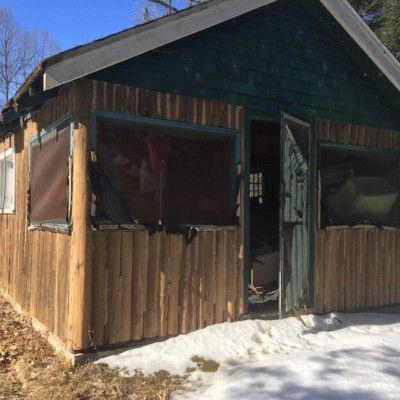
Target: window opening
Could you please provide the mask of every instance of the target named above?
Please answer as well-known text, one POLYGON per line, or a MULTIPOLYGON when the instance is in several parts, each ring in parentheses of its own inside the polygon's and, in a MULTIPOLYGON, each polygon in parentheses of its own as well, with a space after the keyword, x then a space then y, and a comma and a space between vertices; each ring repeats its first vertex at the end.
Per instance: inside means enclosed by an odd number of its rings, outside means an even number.
POLYGON ((30 147, 30 186, 29 219, 30 223, 34 226, 38 225, 42 226, 47 225, 68 225, 69 221, 70 184, 71 136, 71 120, 68 118, 31 140, 30 147))
POLYGON ((251 173, 250 176, 250 197, 255 200, 260 204, 264 203, 263 202, 263 174, 262 172, 259 172, 255 173, 251 173))
POLYGON ((236 149, 235 134, 220 134, 218 130, 205 133, 195 127, 159 125, 144 121, 129 121, 110 118, 98 117, 96 128, 96 161, 93 166, 96 171, 97 188, 94 221, 95 225, 112 224, 138 224, 151 226, 210 225, 233 225, 236 202, 236 149))
POLYGON ((354 146, 350 148, 345 146, 322 146, 320 152, 319 187, 320 208, 319 223, 321 227, 349 225, 347 226, 365 225, 388 226, 396 227, 400 225, 400 205, 399 201, 400 187, 400 159, 398 154, 390 151, 384 152, 354 146))

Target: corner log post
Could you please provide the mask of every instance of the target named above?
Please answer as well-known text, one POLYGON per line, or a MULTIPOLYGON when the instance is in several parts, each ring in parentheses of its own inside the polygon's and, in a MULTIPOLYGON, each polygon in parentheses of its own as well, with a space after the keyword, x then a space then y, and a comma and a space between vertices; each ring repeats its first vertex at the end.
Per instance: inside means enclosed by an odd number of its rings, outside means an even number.
POLYGON ((88 177, 88 167, 90 156, 90 132, 91 110, 91 99, 92 87, 90 81, 82 80, 73 83, 73 118, 74 122, 73 141, 72 203, 72 212, 71 219, 72 223, 71 236, 69 292, 68 327, 68 350, 73 351, 89 348, 92 341, 91 337, 92 317, 91 313, 92 301, 92 279, 93 275, 92 254, 92 235, 89 218, 89 210, 91 194, 90 183, 88 177))

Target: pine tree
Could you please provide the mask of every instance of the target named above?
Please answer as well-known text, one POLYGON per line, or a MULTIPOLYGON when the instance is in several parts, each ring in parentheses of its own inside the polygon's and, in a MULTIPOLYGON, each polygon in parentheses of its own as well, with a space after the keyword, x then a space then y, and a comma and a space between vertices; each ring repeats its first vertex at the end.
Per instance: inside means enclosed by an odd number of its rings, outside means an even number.
POLYGON ((369 25, 372 30, 376 30, 381 28, 383 20, 384 10, 383 12, 385 0, 351 0, 350 2, 363 19, 369 25))
POLYGON ((364 20, 376 34, 380 39, 397 58, 400 59, 400 0, 350 0, 351 3, 356 10, 364 20))
POLYGON ((400 0, 395 1, 391 1, 387 0, 384 7, 384 16, 382 25, 379 36, 393 54, 400 60, 400 0))

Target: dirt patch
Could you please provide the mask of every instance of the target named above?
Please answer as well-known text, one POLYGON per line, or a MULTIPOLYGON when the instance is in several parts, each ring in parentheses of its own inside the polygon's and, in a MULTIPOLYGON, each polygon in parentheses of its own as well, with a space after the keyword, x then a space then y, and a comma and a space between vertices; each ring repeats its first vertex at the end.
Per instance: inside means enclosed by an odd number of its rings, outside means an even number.
POLYGON ((113 400, 119 399, 144 400, 165 400, 170 399, 172 393, 186 390, 186 383, 187 377, 173 376, 163 370, 149 376, 145 376, 138 371, 133 377, 122 377, 118 370, 111 369, 104 365, 89 363, 76 368, 69 367, 60 356, 54 353, 52 348, 43 337, 33 330, 28 321, 14 311, 10 304, 0 297, 0 399, 66 400, 106 399, 113 400))

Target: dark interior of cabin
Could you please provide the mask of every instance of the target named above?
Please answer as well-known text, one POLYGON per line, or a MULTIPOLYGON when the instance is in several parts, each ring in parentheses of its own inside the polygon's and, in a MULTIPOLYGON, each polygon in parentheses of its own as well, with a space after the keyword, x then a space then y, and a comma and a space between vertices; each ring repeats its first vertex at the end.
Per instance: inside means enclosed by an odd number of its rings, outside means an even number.
POLYGON ((138 224, 148 226, 160 226, 207 225, 226 226, 235 224, 236 187, 235 142, 231 136, 211 132, 205 133, 191 128, 164 126, 154 124, 99 118, 97 132, 96 161, 94 171, 95 177, 91 180, 97 183, 96 194, 96 221, 101 224, 138 224))
POLYGON ((250 193, 250 256, 251 264, 249 282, 249 311, 253 313, 259 313, 276 314, 278 310, 279 268, 279 197, 280 175, 280 125, 259 120, 251 120, 251 154, 250 193))
POLYGON ((319 225, 323 227, 347 225, 348 226, 366 225, 385 226, 392 226, 396 227, 400 225, 400 182, 399 177, 400 161, 397 153, 386 151, 376 151, 355 149, 350 147, 322 147, 320 154, 319 188, 320 198, 320 218, 319 225))

